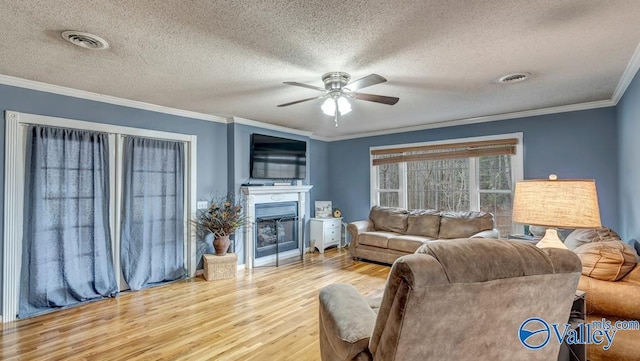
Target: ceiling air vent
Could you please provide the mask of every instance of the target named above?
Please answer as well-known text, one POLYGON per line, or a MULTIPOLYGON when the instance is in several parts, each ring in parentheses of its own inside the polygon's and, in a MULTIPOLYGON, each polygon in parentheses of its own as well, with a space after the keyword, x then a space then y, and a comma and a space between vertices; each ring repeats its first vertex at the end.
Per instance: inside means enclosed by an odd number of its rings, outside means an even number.
POLYGON ((510 74, 500 77, 497 81, 497 82, 505 84, 509 84, 523 81, 529 78, 531 74, 523 72, 524 73, 516 73, 510 74))
POLYGON ((62 37, 73 44, 87 49, 100 50, 106 49, 110 46, 107 41, 93 34, 76 31, 62 31, 62 37))

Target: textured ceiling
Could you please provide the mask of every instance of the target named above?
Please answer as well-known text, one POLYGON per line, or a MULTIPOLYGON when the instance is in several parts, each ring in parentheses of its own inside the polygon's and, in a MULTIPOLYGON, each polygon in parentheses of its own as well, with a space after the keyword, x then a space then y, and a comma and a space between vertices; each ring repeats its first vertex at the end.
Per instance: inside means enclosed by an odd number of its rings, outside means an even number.
POLYGON ((4 1, 0 1, 0 74, 201 113, 225 117, 234 116, 309 131, 321 136, 330 137, 611 99, 640 41, 640 0, 602 0, 388 1, 336 0, 314 1, 210 1, 164 0, 108 1, 104 0, 4 1), (361 91, 401 98, 395 106, 352 100, 353 111, 341 119, 339 128, 333 127, 333 119, 320 111, 321 99, 278 109, 275 105, 322 94, 313 90, 281 84, 287 80, 322 86, 320 76, 327 71, 346 71, 355 79, 376 72, 389 80, 361 91), (111 48, 101 51, 86 50, 64 41, 59 34, 66 29, 89 32, 108 40, 111 48), (529 81, 508 85, 495 83, 497 77, 520 70, 533 74, 529 81))

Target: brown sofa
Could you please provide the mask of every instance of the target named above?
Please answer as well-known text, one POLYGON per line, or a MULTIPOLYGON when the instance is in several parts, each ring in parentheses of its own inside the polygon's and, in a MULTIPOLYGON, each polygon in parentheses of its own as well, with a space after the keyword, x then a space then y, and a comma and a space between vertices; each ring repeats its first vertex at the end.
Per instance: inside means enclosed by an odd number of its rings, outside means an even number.
POLYGON ((580 273, 580 260, 573 252, 563 249, 540 249, 529 243, 490 239, 480 242, 466 238, 457 242, 441 241, 430 242, 419 249, 418 253, 401 257, 392 266, 379 307, 371 307, 374 302, 363 298, 353 286, 345 284, 333 284, 322 289, 319 296, 319 330, 321 357, 323 361, 369 360, 384 361, 447 360, 538 361, 557 360, 561 344, 554 340, 538 350, 527 349, 521 344, 518 331, 525 320, 536 316, 550 323, 564 324, 569 316, 580 273))
POLYGON ((409 211, 405 209, 375 206, 370 209, 369 219, 349 223, 347 229, 351 236, 350 253, 354 259, 364 259, 391 264, 400 256, 414 253, 423 244, 428 241, 447 239, 472 238, 499 238, 499 233, 495 228, 494 218, 492 214, 483 212, 446 212, 434 210, 415 210, 409 211))
MULTIPOLYGON (((637 263, 637 255, 633 248, 623 243, 615 232, 607 228, 602 228, 591 230, 577 230, 571 233, 565 241, 565 245, 570 249, 574 250, 582 260, 583 266, 578 288, 586 292, 587 321, 600 321, 604 318, 614 325, 616 321, 640 321, 640 267, 637 263)), ((587 346, 587 353, 589 361, 621 361, 640 360, 640 330, 617 330, 610 349, 604 350, 603 345, 592 344, 587 346)))

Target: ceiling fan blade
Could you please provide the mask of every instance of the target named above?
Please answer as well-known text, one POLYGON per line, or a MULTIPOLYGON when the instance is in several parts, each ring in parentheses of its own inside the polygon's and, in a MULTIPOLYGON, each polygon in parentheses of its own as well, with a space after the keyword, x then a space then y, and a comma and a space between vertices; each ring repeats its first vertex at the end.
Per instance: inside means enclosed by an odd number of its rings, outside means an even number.
POLYGON ((374 85, 388 81, 385 78, 376 74, 371 74, 355 81, 345 86, 352 91, 353 91, 374 85))
POLYGON ((326 90, 323 88, 319 87, 302 83, 296 82, 283 82, 283 84, 291 85, 296 86, 303 87, 324 92, 326 90))
POLYGON ((320 96, 316 97, 308 98, 291 102, 278 105, 276 106, 279 107, 283 107, 292 105, 304 102, 321 98, 325 97, 323 96, 320 96))
POLYGON ((368 101, 392 105, 396 104, 399 100, 399 98, 395 97, 384 96, 371 94, 359 93, 351 93, 351 94, 355 99, 368 101))

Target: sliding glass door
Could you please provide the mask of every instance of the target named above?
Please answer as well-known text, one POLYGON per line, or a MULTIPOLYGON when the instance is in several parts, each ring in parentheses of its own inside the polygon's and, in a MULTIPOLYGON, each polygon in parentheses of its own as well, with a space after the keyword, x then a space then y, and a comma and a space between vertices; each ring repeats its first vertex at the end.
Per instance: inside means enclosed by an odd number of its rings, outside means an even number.
POLYGON ((28 129, 27 140, 24 237, 23 245, 22 274, 19 317, 25 317, 55 308, 61 308, 85 301, 114 295, 118 291, 114 274, 109 223, 108 150, 108 136, 103 133, 31 125, 28 129))
POLYGON ((124 279, 133 291, 158 283, 179 279, 186 275, 184 259, 184 230, 185 226, 184 211, 184 143, 136 137, 125 137, 123 156, 124 160, 122 201, 121 238, 121 263, 124 279))
POLYGON ((187 220, 195 215, 195 185, 196 136, 101 124, 13 112, 7 112, 5 116, 6 136, 5 208, 2 297, 2 323, 82 302, 115 295, 118 291, 130 288, 134 290, 195 275, 195 231, 187 220))

